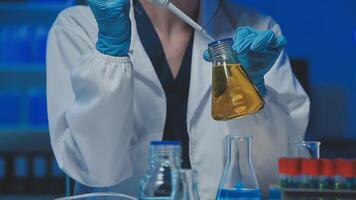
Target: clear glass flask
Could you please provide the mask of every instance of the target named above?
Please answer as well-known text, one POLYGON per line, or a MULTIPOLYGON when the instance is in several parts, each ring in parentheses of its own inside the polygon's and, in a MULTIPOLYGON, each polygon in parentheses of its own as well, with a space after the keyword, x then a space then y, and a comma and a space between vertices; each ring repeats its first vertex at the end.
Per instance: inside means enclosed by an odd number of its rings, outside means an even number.
POLYGON ((298 141, 300 142, 296 142, 297 152, 297 157, 303 158, 307 158, 318 159, 320 158, 320 147, 321 143, 317 141, 298 141))
POLYGON ((225 167, 220 183, 216 199, 221 200, 240 200, 244 199, 255 200, 261 200, 261 195, 257 179, 254 169, 251 156, 251 148, 252 137, 247 137, 227 136, 225 140, 226 152, 226 156, 225 167))
POLYGON ((181 170, 180 172, 181 184, 178 184, 183 186, 183 193, 182 200, 199 200, 198 185, 197 178, 198 176, 198 172, 195 170, 181 170))
POLYGON ((236 53, 232 48, 233 40, 230 38, 221 40, 209 44, 209 53, 212 58, 213 67, 212 84, 212 117, 216 120, 226 120, 253 114, 262 109, 264 105, 264 101, 244 70, 242 66, 236 58, 236 53))
POLYGON ((150 147, 150 167, 148 171, 144 177, 141 183, 140 190, 140 199, 143 200, 165 200, 165 199, 169 200, 182 199, 183 193, 183 187, 182 183, 180 179, 181 163, 181 147, 180 142, 176 141, 152 141, 150 147))

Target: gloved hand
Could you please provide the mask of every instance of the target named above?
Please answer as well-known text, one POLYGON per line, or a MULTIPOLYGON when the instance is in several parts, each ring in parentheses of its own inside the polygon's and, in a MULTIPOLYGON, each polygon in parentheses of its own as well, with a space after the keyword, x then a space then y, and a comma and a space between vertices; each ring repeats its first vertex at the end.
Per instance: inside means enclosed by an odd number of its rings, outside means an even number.
MULTIPOLYGON (((287 42, 284 36, 277 37, 275 33, 271 30, 265 31, 260 31, 247 27, 237 28, 234 38, 234 43, 232 47, 237 53, 237 58, 244 68, 246 72, 259 91, 262 96, 265 96, 266 92, 265 82, 263 77, 272 67, 275 63, 287 42)), ((209 52, 205 50, 204 55, 204 59, 210 62, 212 58, 209 54, 209 52)))
POLYGON ((99 28, 98 39, 96 47, 101 53, 106 54, 113 56, 124 56, 128 55, 128 51, 130 46, 131 38, 131 22, 129 18, 129 0, 87 0, 88 4, 92 11, 96 19, 99 28))

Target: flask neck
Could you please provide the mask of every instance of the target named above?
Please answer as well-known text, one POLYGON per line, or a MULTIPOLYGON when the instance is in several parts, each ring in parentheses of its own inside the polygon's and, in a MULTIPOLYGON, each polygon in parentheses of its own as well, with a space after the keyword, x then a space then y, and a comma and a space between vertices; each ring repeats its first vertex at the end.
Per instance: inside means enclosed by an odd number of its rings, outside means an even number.
POLYGON ((223 62, 236 63, 235 55, 236 53, 232 48, 233 42, 234 41, 230 38, 227 39, 219 40, 209 44, 209 48, 208 49, 209 53, 212 58, 212 60, 214 63, 223 62))
POLYGON ((227 158, 225 166, 225 170, 222 183, 221 188, 235 188, 239 189, 243 188, 248 189, 259 189, 256 175, 254 169, 251 156, 251 149, 252 151, 251 143, 252 137, 246 137, 228 136, 226 139, 227 145, 226 143, 227 151, 227 158))
POLYGON ((250 164, 252 164, 251 151, 252 151, 251 147, 251 143, 252 137, 239 137, 231 136, 227 138, 228 142, 228 157, 230 160, 233 159, 238 159, 238 161, 250 164))

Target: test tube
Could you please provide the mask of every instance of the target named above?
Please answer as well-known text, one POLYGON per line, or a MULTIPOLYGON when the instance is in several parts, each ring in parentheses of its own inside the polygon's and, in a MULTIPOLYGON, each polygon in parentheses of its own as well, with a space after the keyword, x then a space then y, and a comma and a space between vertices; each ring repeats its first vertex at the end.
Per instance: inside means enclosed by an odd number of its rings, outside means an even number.
POLYGON ((334 161, 330 159, 321 159, 320 162, 320 189, 324 189, 326 190, 335 188, 335 168, 334 161))
POLYGON ((292 158, 282 157, 283 158, 279 158, 278 165, 279 174, 280 178, 280 184, 281 188, 297 188, 297 186, 299 181, 300 163, 300 159, 296 158, 292 158))
POLYGON ((288 175, 287 177, 287 166, 288 158, 279 158, 278 165, 279 174, 280 178, 280 185, 283 189, 284 188, 287 186, 288 175))
POLYGON ((342 190, 351 190, 353 189, 354 175, 354 167, 352 161, 351 161, 344 159, 336 159, 335 162, 336 170, 335 185, 335 189, 342 190))
POLYGON ((353 184, 352 189, 355 190, 356 190, 356 159, 352 161, 353 163, 353 184))
POLYGON ((296 143, 297 149, 297 157, 303 158, 307 158, 318 159, 320 158, 320 147, 321 143, 317 141, 302 141, 296 143))
POLYGON ((301 182, 301 188, 306 189, 319 189, 320 182, 319 179, 319 160, 317 159, 303 159, 302 162, 301 171, 302 175, 301 182))

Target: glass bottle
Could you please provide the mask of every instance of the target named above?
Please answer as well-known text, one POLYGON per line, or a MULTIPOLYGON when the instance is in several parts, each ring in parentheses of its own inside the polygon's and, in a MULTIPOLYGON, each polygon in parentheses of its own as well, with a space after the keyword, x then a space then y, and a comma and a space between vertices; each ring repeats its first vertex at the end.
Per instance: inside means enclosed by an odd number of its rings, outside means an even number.
POLYGON ((140 189, 140 200, 149 200, 156 199, 163 200, 182 199, 183 192, 183 188, 182 184, 180 180, 181 162, 181 147, 180 142, 176 141, 152 141, 150 147, 150 167, 148 171, 144 177, 140 189))
POLYGON ((195 170, 181 170, 180 172, 181 184, 179 184, 183 186, 183 200, 199 200, 198 187, 197 176, 198 178, 198 172, 195 170))
POLYGON ((216 120, 226 120, 253 114, 262 109, 264 105, 264 101, 244 70, 242 66, 236 58, 236 53, 232 48, 233 40, 230 38, 221 40, 209 44, 209 53, 212 58, 213 67, 212 84, 212 117, 216 120))
POLYGON ((260 200, 261 198, 261 194, 259 188, 257 178, 253 166, 251 155, 251 143, 252 137, 247 137, 227 136, 225 141, 226 151, 226 157, 225 168, 221 179, 217 197, 218 200, 243 200, 241 199, 260 200))

